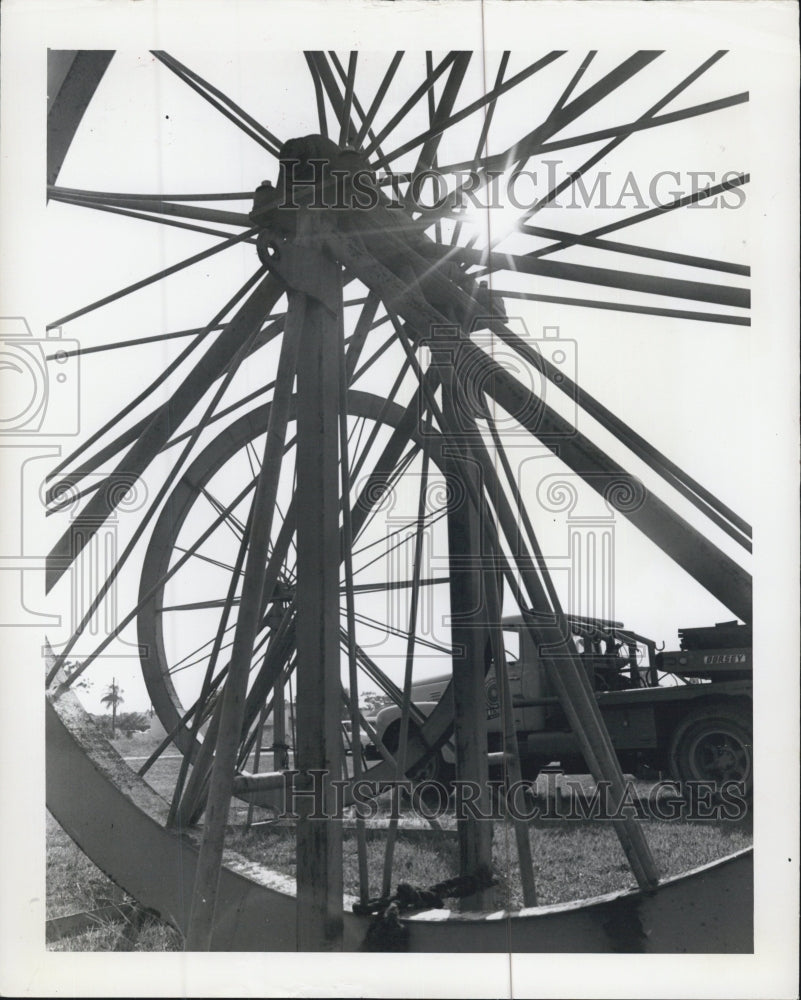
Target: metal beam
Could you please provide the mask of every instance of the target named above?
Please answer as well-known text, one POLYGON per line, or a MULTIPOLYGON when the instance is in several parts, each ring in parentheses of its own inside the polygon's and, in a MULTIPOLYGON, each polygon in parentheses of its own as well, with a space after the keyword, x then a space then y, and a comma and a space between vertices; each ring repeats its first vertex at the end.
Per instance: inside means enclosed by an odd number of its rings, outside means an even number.
MULTIPOLYGON (((480 517, 466 493, 457 497, 454 489, 453 503, 449 505, 448 524, 450 567, 451 634, 454 649, 453 674, 454 735, 457 781, 474 781, 479 793, 475 801, 476 808, 485 816, 492 814, 489 800, 486 720, 485 655, 487 610, 482 589, 480 517)), ((460 872, 462 876, 476 876, 492 868, 492 825, 488 820, 469 816, 457 817, 460 872)), ((454 484, 462 477, 472 479, 476 489, 480 489, 478 472, 470 461, 461 461, 451 466, 454 484)), ((484 890, 462 900, 462 909, 485 910, 491 907, 491 895, 484 890)))
POLYGON ((115 52, 98 50, 86 51, 48 50, 48 107, 47 130, 47 184, 55 183, 80 122, 115 52))
MULTIPOLYGON (((461 358, 466 367, 479 374, 491 397, 615 507, 707 590, 743 621, 751 620, 751 575, 649 490, 637 490, 631 502, 614 504, 616 487, 634 482, 628 472, 528 389, 475 344, 463 342, 461 358)), ((404 284, 383 261, 394 262, 402 240, 385 229, 377 232, 366 217, 360 221, 362 238, 351 234, 329 236, 329 242, 341 259, 365 284, 393 300, 394 306, 416 330, 418 338, 434 325, 446 326, 449 322, 440 310, 455 306, 469 307, 473 299, 428 262, 427 285, 404 284)), ((418 263, 413 254, 407 252, 405 260, 416 268, 418 263)))
POLYGON ((205 825, 195 880, 187 942, 188 950, 209 950, 212 938, 216 900, 225 834, 246 704, 247 686, 255 641, 261 624, 265 573, 289 415, 293 376, 296 369, 304 309, 301 303, 299 317, 290 303, 276 378, 276 388, 271 408, 262 464, 253 501, 241 601, 234 636, 227 681, 225 686, 214 760, 212 767, 205 825))
MULTIPOLYGON (((609 735, 583 668, 565 626, 565 618, 552 585, 545 587, 534 568, 534 560, 528 551, 518 523, 503 493, 489 451, 475 439, 471 452, 480 465, 488 496, 492 497, 499 523, 533 611, 529 630, 542 655, 546 669, 590 770, 597 782, 608 781, 615 801, 622 802, 624 794, 623 775, 609 735), (537 625, 537 613, 554 616, 554 624, 537 625)), ((613 819, 618 837, 641 888, 653 888, 658 880, 658 871, 641 827, 630 816, 613 819)), ((487 518, 485 524, 496 552, 501 551, 494 523, 487 518)), ((539 572, 547 583, 548 573, 546 565, 540 565, 539 572)))
POLYGON ((474 355, 473 363, 484 364, 487 376, 485 384, 488 393, 506 412, 519 416, 522 425, 531 431, 562 461, 642 532, 703 587, 743 621, 750 622, 752 611, 752 581, 746 571, 653 493, 645 488, 631 490, 637 483, 628 472, 574 427, 474 345, 467 343, 465 349, 466 360, 477 352, 482 355, 479 363, 474 355))
MULTIPOLYGON (((452 681, 454 716, 454 735, 457 781, 473 782, 479 791, 474 804, 483 816, 490 815, 485 680, 488 612, 482 582, 482 514, 476 501, 482 494, 480 469, 470 458, 452 454, 446 459, 445 469, 447 480, 451 634, 453 651, 452 681)), ((470 877, 490 872, 492 863, 492 823, 468 814, 457 818, 460 875, 470 877)), ((460 341, 446 334, 431 340, 431 365, 439 371, 443 395, 443 416, 449 426, 460 426, 459 399, 455 390, 454 352, 460 341)), ((489 890, 484 890, 462 900, 462 908, 468 910, 485 910, 492 905, 489 890)))
MULTIPOLYGON (((339 384, 337 359, 340 352, 341 273, 337 264, 314 249, 319 243, 314 216, 310 212, 298 220, 299 240, 305 238, 303 250, 296 263, 301 276, 321 290, 324 301, 301 292, 290 292, 290 309, 296 296, 305 299, 306 311, 297 371, 297 577, 297 775, 295 781, 297 823, 297 947, 304 952, 342 949, 343 917, 342 830, 338 820, 313 818, 318 801, 327 817, 333 816, 333 781, 340 778, 342 756, 339 606, 340 562, 338 438, 339 384), (316 780, 322 790, 317 802, 313 796, 316 780)), ((291 285, 294 275, 286 274, 291 285)))

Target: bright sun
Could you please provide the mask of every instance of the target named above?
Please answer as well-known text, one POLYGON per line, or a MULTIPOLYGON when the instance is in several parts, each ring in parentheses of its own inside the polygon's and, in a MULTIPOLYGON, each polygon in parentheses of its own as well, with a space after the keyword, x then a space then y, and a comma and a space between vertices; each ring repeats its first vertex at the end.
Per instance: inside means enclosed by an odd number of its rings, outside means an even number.
POLYGON ((498 200, 494 204, 478 206, 474 205, 467 208, 462 218, 463 227, 478 238, 476 242, 481 245, 497 244, 501 240, 516 230, 523 216, 521 209, 509 203, 503 204, 498 200))

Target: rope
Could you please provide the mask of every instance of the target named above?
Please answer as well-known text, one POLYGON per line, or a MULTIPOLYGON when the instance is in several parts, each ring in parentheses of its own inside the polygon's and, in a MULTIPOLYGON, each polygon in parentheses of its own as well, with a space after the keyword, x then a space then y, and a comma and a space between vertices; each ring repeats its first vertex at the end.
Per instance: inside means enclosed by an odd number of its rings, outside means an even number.
POLYGON ((458 876, 435 884, 427 888, 417 888, 408 883, 398 883, 395 895, 376 898, 364 903, 354 903, 352 909, 356 915, 374 915, 360 951, 404 951, 408 950, 409 929, 401 920, 401 913, 406 910, 443 908, 445 898, 465 898, 497 884, 497 879, 489 869, 482 868, 472 875, 458 876))

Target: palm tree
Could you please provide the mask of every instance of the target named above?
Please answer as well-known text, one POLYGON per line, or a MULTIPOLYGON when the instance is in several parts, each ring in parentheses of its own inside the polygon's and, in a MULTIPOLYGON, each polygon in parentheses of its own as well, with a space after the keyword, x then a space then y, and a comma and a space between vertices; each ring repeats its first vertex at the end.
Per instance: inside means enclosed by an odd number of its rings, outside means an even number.
POLYGON ((116 722, 117 708, 124 700, 122 696, 122 690, 116 685, 116 681, 114 678, 106 693, 101 699, 101 703, 111 707, 112 715, 112 740, 116 735, 116 722))

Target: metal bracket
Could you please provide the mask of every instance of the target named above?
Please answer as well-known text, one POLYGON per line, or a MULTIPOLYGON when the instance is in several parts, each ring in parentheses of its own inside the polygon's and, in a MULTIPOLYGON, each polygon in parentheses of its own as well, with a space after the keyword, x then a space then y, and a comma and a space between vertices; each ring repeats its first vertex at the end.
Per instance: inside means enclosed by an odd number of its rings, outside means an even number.
POLYGON ((332 275, 330 268, 321 268, 318 263, 322 249, 321 220, 311 219, 305 214, 298 221, 298 235, 292 240, 267 229, 262 230, 257 239, 257 250, 262 263, 283 280, 290 290, 310 297, 321 303, 332 315, 337 315, 340 306, 341 292, 340 282, 332 275))

